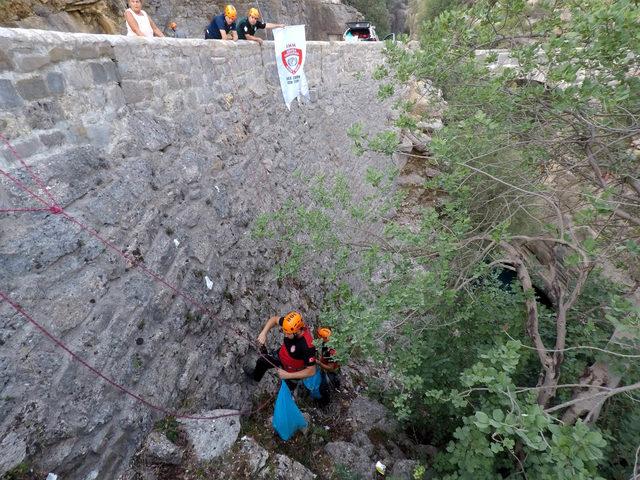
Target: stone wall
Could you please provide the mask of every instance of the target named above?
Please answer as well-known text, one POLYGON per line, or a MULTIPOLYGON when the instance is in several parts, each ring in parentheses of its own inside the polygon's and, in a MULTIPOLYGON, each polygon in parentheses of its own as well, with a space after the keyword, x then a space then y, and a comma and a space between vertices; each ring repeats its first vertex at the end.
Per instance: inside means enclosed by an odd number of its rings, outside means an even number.
MULTIPOLYGON (((303 193, 298 176, 346 171, 357 194, 368 193, 361 174, 370 166, 386 167, 390 159, 372 155, 354 157, 345 130, 355 122, 386 128, 391 98, 381 105, 376 99, 377 85, 371 78, 372 69, 382 62, 382 45, 309 42, 306 68, 312 101, 286 109, 282 101, 271 42, 262 47, 248 42, 230 43, 0 29, 0 130, 45 183, 64 210, 207 306, 215 315, 203 315, 168 288, 156 282, 61 215, 46 212, 0 213, 0 289, 87 361, 118 382, 158 405, 185 413, 210 408, 242 408, 250 406, 250 391, 242 380, 241 365, 252 351, 245 337, 254 338, 266 317, 296 307, 313 323, 322 297, 313 278, 301 278, 298 283, 279 282, 271 271, 280 253, 251 238, 251 224, 259 213, 280 206, 286 197, 303 193), (205 276, 214 282, 211 290, 205 286, 205 276)), ((120 393, 73 360, 5 302, 0 304, 0 474, 25 459, 66 479, 115 479, 153 423, 163 415, 120 393)), ((0 175, 0 209, 38 207, 37 203, 0 175)), ((0 148, 0 166, 36 191, 40 191, 6 147, 0 148)))

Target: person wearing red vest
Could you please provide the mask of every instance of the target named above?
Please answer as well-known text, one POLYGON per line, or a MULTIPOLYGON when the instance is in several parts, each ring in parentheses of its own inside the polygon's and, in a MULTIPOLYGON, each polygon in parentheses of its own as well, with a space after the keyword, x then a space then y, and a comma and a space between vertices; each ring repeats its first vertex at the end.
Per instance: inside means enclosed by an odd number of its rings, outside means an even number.
POLYGON ((297 381, 315 375, 316 371, 316 350, 310 330, 304 323, 301 314, 294 310, 282 317, 272 316, 265 324, 257 339, 263 353, 258 359, 254 369, 244 370, 253 380, 259 382, 267 370, 275 367, 279 377, 286 381, 291 391, 295 389, 297 381), (268 332, 276 326, 280 327, 284 334, 283 344, 277 352, 267 353, 265 346, 268 332))

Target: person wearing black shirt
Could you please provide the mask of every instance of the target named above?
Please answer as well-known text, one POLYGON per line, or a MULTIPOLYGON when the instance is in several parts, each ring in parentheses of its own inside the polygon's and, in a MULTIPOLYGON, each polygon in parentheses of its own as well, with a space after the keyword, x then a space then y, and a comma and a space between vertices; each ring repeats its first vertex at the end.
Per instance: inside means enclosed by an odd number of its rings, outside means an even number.
POLYGON ((258 383, 268 369, 275 368, 279 377, 284 380, 292 392, 296 387, 297 381, 315 375, 316 371, 316 351, 311 333, 303 321, 300 313, 293 311, 282 317, 272 316, 265 324, 257 339, 261 347, 262 354, 258 359, 254 369, 245 369, 245 373, 258 383), (278 352, 267 353, 265 345, 268 332, 276 326, 280 327, 284 334, 284 340, 278 352))
POLYGON ((259 29, 271 29, 284 27, 285 25, 281 24, 265 23, 260 20, 260 11, 256 8, 250 8, 246 17, 240 20, 237 27, 238 39, 243 40, 248 40, 256 42, 262 46, 263 40, 259 37, 255 36, 256 30, 259 29))
POLYGON ((227 5, 225 8, 223 13, 214 17, 205 31, 205 39, 211 39, 226 40, 230 39, 234 41, 238 39, 237 28, 235 21, 237 17, 237 10, 231 5, 227 5))

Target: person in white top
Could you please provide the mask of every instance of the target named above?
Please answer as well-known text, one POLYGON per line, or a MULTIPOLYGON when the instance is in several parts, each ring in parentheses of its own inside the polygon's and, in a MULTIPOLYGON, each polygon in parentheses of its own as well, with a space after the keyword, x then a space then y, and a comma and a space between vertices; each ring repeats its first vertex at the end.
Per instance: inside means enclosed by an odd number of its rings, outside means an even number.
POLYGON ((125 12, 125 16, 127 28, 127 36, 133 36, 154 37, 152 36, 164 37, 164 34, 161 32, 153 21, 142 8, 142 0, 128 0, 129 7, 125 12))

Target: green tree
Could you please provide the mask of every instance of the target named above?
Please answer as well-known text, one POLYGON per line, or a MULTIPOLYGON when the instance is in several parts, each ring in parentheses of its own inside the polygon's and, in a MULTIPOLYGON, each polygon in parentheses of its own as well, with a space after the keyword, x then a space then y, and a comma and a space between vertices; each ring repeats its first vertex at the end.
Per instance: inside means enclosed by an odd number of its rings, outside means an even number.
MULTIPOLYGON (((437 465, 448 478, 523 478, 529 470, 539 474, 533 478, 595 478, 599 467, 618 479, 633 473, 634 458, 619 459, 637 450, 630 436, 618 434, 619 421, 605 403, 618 394, 630 395, 631 422, 637 408, 640 313, 637 300, 640 212, 640 182, 633 142, 640 134, 640 85, 635 52, 640 51, 637 4, 627 0, 612 2, 586 0, 545 3, 479 1, 464 9, 445 11, 424 28, 420 49, 409 50, 400 45, 388 46, 390 70, 376 69, 375 77, 387 85, 426 79, 441 91, 447 103, 443 128, 431 133, 430 156, 422 159, 441 173, 424 185, 424 198, 434 199, 412 215, 401 215, 406 199, 394 186, 397 171, 368 170, 366 178, 375 194, 355 199, 343 178, 300 178, 309 194, 260 219, 255 233, 281 241, 285 254, 278 273, 295 277, 302 268, 317 276, 327 292, 321 319, 335 327, 335 343, 341 354, 386 362, 396 387, 384 392, 400 417, 422 425, 436 444, 449 446, 437 465), (610 461, 601 453, 617 441, 626 442, 610 461), (510 284, 499 277, 510 270, 516 278, 510 284), (548 304, 542 304, 536 290, 546 293, 548 304), (611 441, 606 447, 601 432, 611 441)), ((396 130, 368 135, 368 126, 354 125, 349 131, 356 153, 394 152, 402 141, 396 130)), ((406 138, 419 138, 422 118, 415 105, 401 101, 397 124, 406 138)), ((380 96, 389 96, 390 87, 382 88, 380 96)))

